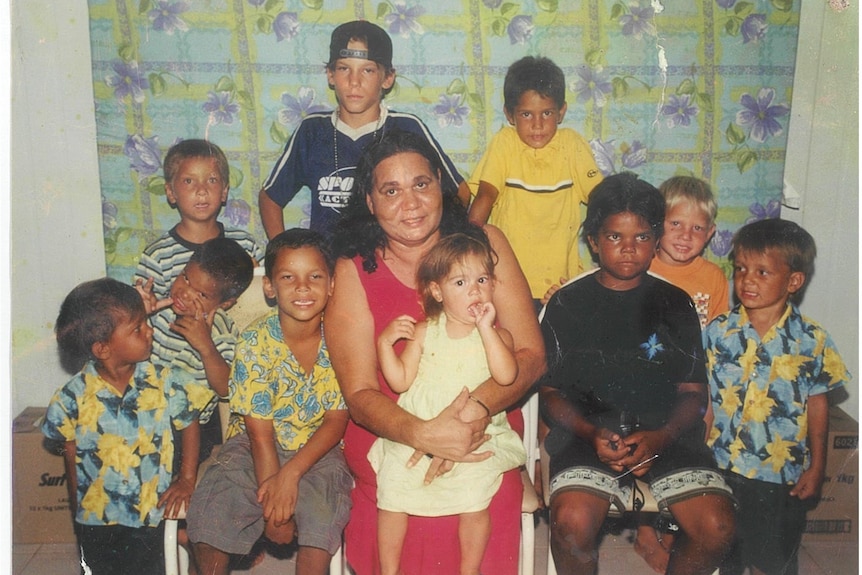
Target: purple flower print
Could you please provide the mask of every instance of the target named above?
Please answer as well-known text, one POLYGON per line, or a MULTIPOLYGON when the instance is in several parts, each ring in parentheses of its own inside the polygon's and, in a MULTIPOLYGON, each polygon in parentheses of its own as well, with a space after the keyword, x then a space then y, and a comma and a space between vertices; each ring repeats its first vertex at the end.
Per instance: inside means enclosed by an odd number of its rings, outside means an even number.
POLYGON ((604 176, 608 176, 615 173, 615 151, 612 140, 604 142, 598 139, 592 139, 589 142, 593 156, 599 169, 604 176))
POLYGON ((463 125, 464 118, 469 114, 470 110, 468 106, 463 105, 461 96, 457 94, 441 94, 439 97, 439 103, 433 107, 433 112, 437 118, 438 126, 443 127, 453 126, 460 127, 463 125))
POLYGON ((760 88, 756 99, 747 93, 743 94, 740 99, 740 104, 745 108, 736 113, 735 124, 742 126, 750 126, 749 137, 756 142, 763 143, 771 136, 779 135, 784 131, 777 119, 789 113, 789 107, 785 104, 772 105, 776 91, 772 88, 760 88))
POLYGON ((188 10, 188 5, 183 1, 171 3, 165 0, 159 0, 156 7, 148 12, 148 17, 152 23, 154 30, 161 31, 171 35, 178 30, 184 32, 188 30, 188 25, 178 15, 188 10))
POLYGON ((281 125, 291 126, 297 124, 310 114, 329 110, 328 106, 321 104, 313 104, 317 94, 314 89, 309 87, 301 87, 297 93, 297 98, 287 93, 282 94, 281 101, 284 106, 278 113, 278 120, 281 125))
POLYGON ((300 26, 298 16, 296 12, 281 12, 275 17, 273 24, 273 29, 276 35, 277 42, 287 39, 289 41, 298 35, 300 26))
POLYGON ((646 163, 647 155, 646 147, 639 141, 635 140, 627 150, 622 155, 621 159, 623 167, 629 169, 633 169, 646 163))
POLYGON ((613 88, 606 74, 599 68, 594 69, 584 65, 579 65, 576 70, 578 77, 574 84, 573 89, 578 95, 577 100, 580 103, 585 103, 594 98, 597 107, 603 107, 607 100, 608 95, 612 93, 613 88))
POLYGON ((730 8, 735 4, 736 0, 716 0, 716 4, 720 7, 724 9, 728 9, 730 8))
POLYGON ((725 257, 730 252, 733 233, 729 230, 718 230, 713 237, 710 243, 710 248, 714 255, 718 257, 725 257))
POLYGON ((772 219, 780 217, 780 201, 777 199, 772 199, 764 206, 757 201, 749 206, 749 210, 752 215, 746 220, 746 224, 766 219, 772 219))
POLYGON ((692 117, 697 115, 699 111, 697 106, 692 102, 690 94, 683 94, 679 95, 673 94, 668 97, 668 103, 662 106, 661 111, 662 115, 666 116, 668 125, 671 129, 679 126, 690 126, 692 117))
POLYGON ((768 26, 766 22, 766 14, 752 14, 745 18, 740 28, 743 38, 743 43, 753 42, 757 42, 765 37, 768 26))
POLYGON ((201 108, 210 115, 214 124, 224 124, 229 125, 233 123, 234 119, 234 115, 238 113, 240 109, 239 105, 233 101, 231 92, 225 91, 218 92, 218 93, 209 90, 207 100, 201 108))
POLYGON ((117 218, 119 210, 115 204, 107 201, 103 197, 102 201, 103 225, 103 230, 106 235, 118 227, 118 222, 117 218))
POLYGON ((626 36, 632 36, 640 40, 644 34, 651 36, 656 36, 656 31, 653 19, 655 10, 651 7, 642 8, 636 7, 631 7, 629 13, 625 13, 620 17, 619 22, 622 26, 622 33, 626 36))
POLYGON ((225 220, 233 227, 246 229, 250 221, 251 213, 251 209, 248 203, 241 199, 231 199, 227 201, 224 212, 225 220))
POLYGON ((132 60, 127 63, 122 61, 117 60, 112 63, 112 67, 115 73, 106 77, 105 81, 108 86, 114 89, 114 95, 116 99, 121 100, 127 96, 131 96, 132 100, 137 103, 141 103, 145 100, 144 91, 149 89, 149 83, 146 77, 140 72, 137 61, 132 60))
POLYGON ((384 16, 384 21, 390 33, 399 35, 404 38, 409 38, 411 33, 419 35, 424 34, 424 29, 417 19, 426 12, 422 6, 415 6, 409 9, 405 3, 400 1, 393 4, 393 11, 384 16))
POLYGON ((507 30, 511 44, 524 44, 531 38, 534 28, 532 17, 525 15, 520 15, 513 17, 509 24, 507 30))
POLYGON ((133 134, 128 137, 124 145, 124 153, 130 160, 131 169, 139 173, 139 181, 159 172, 161 168, 161 152, 158 146, 158 136, 154 136, 150 138, 146 138, 139 134, 133 134))

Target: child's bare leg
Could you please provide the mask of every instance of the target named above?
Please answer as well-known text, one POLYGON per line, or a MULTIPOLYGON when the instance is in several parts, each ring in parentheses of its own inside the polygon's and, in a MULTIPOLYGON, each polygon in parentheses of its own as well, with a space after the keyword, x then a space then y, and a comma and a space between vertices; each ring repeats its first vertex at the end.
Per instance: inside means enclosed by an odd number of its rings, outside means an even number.
POLYGON ((637 531, 637 535, 634 546, 637 552, 656 573, 665 574, 670 556, 669 549, 664 546, 664 541, 660 540, 656 531, 651 525, 639 525, 637 531))
POLYGON ((378 549, 381 567, 381 575, 398 575, 400 571, 400 561, 403 544, 407 529, 408 515, 404 513, 389 511, 379 509, 378 514, 378 549))
POLYGON ((297 553, 296 569, 295 570, 296 575, 327 575, 331 559, 331 555, 326 550, 315 547, 305 546, 299 546, 297 553))
POLYGON ((490 535, 490 515, 488 509, 476 512, 459 514, 459 536, 461 555, 461 564, 460 571, 461 575, 478 575, 480 567, 490 535))

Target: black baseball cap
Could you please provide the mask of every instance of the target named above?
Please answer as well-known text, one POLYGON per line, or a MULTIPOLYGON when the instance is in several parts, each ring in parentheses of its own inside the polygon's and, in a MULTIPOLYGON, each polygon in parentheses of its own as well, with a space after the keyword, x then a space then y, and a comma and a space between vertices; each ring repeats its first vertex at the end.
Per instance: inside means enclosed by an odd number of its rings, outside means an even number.
POLYGON ((370 22, 363 20, 357 20, 342 24, 334 29, 331 36, 329 66, 333 65, 338 58, 360 58, 373 61, 388 69, 392 69, 392 57, 393 51, 391 39, 384 29, 370 22), (357 50, 348 48, 349 43, 353 38, 365 41, 368 50, 357 50))

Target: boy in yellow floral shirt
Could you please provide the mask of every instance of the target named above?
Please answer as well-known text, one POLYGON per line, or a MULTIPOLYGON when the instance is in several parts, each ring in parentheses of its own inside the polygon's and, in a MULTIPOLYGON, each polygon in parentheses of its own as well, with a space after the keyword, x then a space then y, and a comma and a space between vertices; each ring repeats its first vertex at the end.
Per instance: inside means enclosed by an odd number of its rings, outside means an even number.
POLYGON ((772 218, 746 225, 738 231, 732 243, 733 283, 739 306, 713 320, 703 332, 715 422, 709 439, 718 464, 738 500, 737 541, 738 561, 756 575, 761 573, 795 575, 798 570, 798 550, 808 510, 815 506, 825 476, 828 425, 827 392, 843 386, 850 376, 829 335, 822 327, 802 315, 790 299, 799 292, 812 272, 816 249, 813 237, 795 223, 772 218))
POLYGON ((172 425, 182 429, 198 418, 198 412, 189 405, 185 372, 153 364, 149 361, 153 334, 141 298, 133 287, 107 278, 79 284, 64 300, 55 326, 56 336, 64 367, 81 370, 51 400, 41 431, 50 439, 64 442, 65 464, 83 568, 92 575, 150 575, 164 572, 162 517, 164 508, 170 509, 179 503, 175 487, 171 487, 173 451, 172 425))
POLYGON ((188 532, 198 573, 213 575, 229 573, 229 555, 246 555, 262 534, 275 543, 288 543, 298 536, 296 575, 326 575, 331 556, 341 545, 341 535, 349 516, 352 479, 339 446, 349 417, 329 357, 322 330, 323 311, 332 291, 334 263, 321 234, 307 229, 291 229, 276 236, 268 244, 265 257, 264 293, 277 302, 276 310, 252 324, 239 338, 230 379, 231 415, 228 438, 192 496, 187 518, 188 532))

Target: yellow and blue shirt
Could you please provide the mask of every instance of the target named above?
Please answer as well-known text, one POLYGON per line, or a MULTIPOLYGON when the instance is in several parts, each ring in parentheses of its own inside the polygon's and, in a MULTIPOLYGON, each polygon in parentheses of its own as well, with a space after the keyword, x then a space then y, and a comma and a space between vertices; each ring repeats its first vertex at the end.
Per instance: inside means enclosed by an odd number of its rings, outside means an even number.
POLYGON ((162 520, 163 510, 157 507, 158 500, 171 484, 174 447, 172 428, 183 429, 198 417, 197 411, 190 406, 183 380, 189 376, 185 372, 147 362, 139 362, 125 392, 121 393, 99 375, 93 362, 89 362, 73 379, 55 393, 49 404, 42 431, 50 439, 66 442, 76 441, 77 504, 76 522, 87 525, 121 525, 129 527, 156 527, 162 520))
POLYGON ((232 415, 228 433, 228 438, 245 432, 243 416, 272 421, 277 442, 284 450, 299 450, 321 425, 326 411, 346 409, 323 336, 312 373, 305 373, 284 340, 277 310, 255 322, 240 335, 230 379, 230 403, 232 415))
POLYGON ((831 338, 818 324, 802 316, 794 305, 789 304, 782 318, 761 338, 750 322, 744 308, 738 305, 731 312, 718 316, 703 332, 711 397, 715 418, 709 442, 720 467, 748 478, 778 484, 795 484, 808 464, 808 427, 807 408, 808 398, 844 386, 850 375, 831 338))

